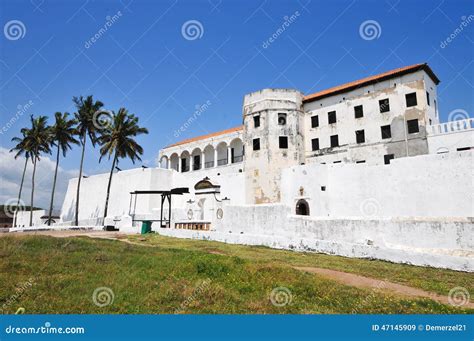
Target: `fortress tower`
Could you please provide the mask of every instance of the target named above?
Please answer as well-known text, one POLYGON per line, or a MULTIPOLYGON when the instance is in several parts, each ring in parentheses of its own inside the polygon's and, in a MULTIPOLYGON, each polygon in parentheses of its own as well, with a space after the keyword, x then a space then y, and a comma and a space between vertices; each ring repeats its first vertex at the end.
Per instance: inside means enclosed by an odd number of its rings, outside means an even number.
POLYGON ((303 126, 304 122, 302 101, 304 96, 299 92, 291 89, 266 89, 249 94, 244 97, 243 110, 244 123, 243 136, 243 141, 245 153, 245 170, 246 204, 272 203, 280 202, 280 186, 281 170, 287 167, 300 164, 304 161, 303 126))

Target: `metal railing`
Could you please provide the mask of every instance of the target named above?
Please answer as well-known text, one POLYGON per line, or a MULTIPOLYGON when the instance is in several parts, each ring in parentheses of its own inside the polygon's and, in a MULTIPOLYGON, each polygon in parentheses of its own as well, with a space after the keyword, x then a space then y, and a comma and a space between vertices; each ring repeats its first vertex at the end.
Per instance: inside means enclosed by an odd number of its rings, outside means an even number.
POLYGON ((204 163, 205 167, 206 168, 210 168, 214 167, 214 161, 209 161, 204 163))
POLYGON ((226 158, 224 159, 222 159, 218 160, 217 164, 218 166, 223 165, 227 165, 228 163, 228 159, 226 158))
POLYGON ((182 168, 182 172, 188 172, 190 169, 190 167, 188 166, 186 166, 182 168))
POLYGON ((193 164, 193 170, 200 170, 201 168, 201 164, 199 163, 195 164, 193 164))
POLYGON ((232 163, 238 163, 243 161, 243 155, 239 155, 241 156, 234 156, 232 160, 232 163))

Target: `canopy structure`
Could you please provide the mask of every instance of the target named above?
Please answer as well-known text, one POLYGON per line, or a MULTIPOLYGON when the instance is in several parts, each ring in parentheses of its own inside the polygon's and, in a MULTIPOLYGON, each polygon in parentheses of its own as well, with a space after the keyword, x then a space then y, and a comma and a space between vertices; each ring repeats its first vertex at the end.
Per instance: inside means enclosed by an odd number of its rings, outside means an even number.
MULTIPOLYGON (((161 195, 160 222, 160 227, 165 227, 170 226, 171 220, 171 199, 172 195, 182 195, 189 192, 189 188, 185 187, 181 187, 177 188, 174 188, 170 190, 137 190, 130 192, 131 198, 130 196, 129 214, 132 218, 132 224, 136 221, 140 221, 143 219, 135 219, 136 204, 138 195, 152 195, 156 194, 161 195), (163 220, 163 209, 165 198, 168 202, 169 208, 168 216, 168 220, 163 220), (134 201, 133 212, 132 211, 132 203, 134 197, 134 201)), ((146 219, 152 221, 157 221, 159 220, 153 219, 146 219)))

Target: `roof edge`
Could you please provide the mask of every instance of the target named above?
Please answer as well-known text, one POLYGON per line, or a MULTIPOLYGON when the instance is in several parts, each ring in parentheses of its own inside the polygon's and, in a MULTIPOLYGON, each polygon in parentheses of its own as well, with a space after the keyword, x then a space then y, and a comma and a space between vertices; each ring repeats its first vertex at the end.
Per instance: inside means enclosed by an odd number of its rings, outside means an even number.
POLYGON ((166 149, 170 148, 175 147, 189 143, 206 139, 223 135, 228 134, 242 130, 243 130, 243 125, 242 125, 235 127, 216 132, 204 135, 202 135, 186 139, 164 147, 163 150, 166 149))
POLYGON ((337 86, 308 95, 303 98, 303 103, 308 103, 316 100, 335 95, 348 92, 361 87, 364 86, 380 82, 388 79, 422 70, 424 70, 437 86, 441 82, 426 62, 409 66, 391 70, 377 75, 364 78, 337 86))

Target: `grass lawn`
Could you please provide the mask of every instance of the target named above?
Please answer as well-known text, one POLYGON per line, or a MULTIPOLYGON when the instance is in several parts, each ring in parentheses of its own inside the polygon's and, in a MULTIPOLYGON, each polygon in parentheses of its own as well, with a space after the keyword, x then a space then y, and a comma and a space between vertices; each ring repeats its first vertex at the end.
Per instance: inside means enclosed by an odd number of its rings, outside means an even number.
MULTIPOLYGON (((204 241, 188 240, 149 235, 128 237, 131 241, 153 246, 133 245, 118 241, 91 239, 86 237, 56 238, 44 236, 8 236, 0 238, 0 308, 5 313, 14 313, 20 308, 24 308, 26 313, 474 313, 474 309, 463 309, 441 304, 428 299, 411 299, 374 290, 351 287, 320 276, 295 270, 291 266, 312 266, 354 273, 412 286, 446 295, 452 287, 461 286, 473 292, 473 274, 394 264, 386 262, 354 259, 317 254, 301 253, 204 241), (113 293, 113 303, 103 306, 94 305, 93 293, 99 287, 108 287, 113 293), (277 296, 270 294, 277 287, 284 287, 277 296), (271 297, 278 303, 285 302, 289 304, 280 306, 272 304, 271 297), (29 279, 33 285, 24 285, 29 279)), ((100 304, 111 302, 104 299, 106 295, 99 295, 96 301, 100 304)))

